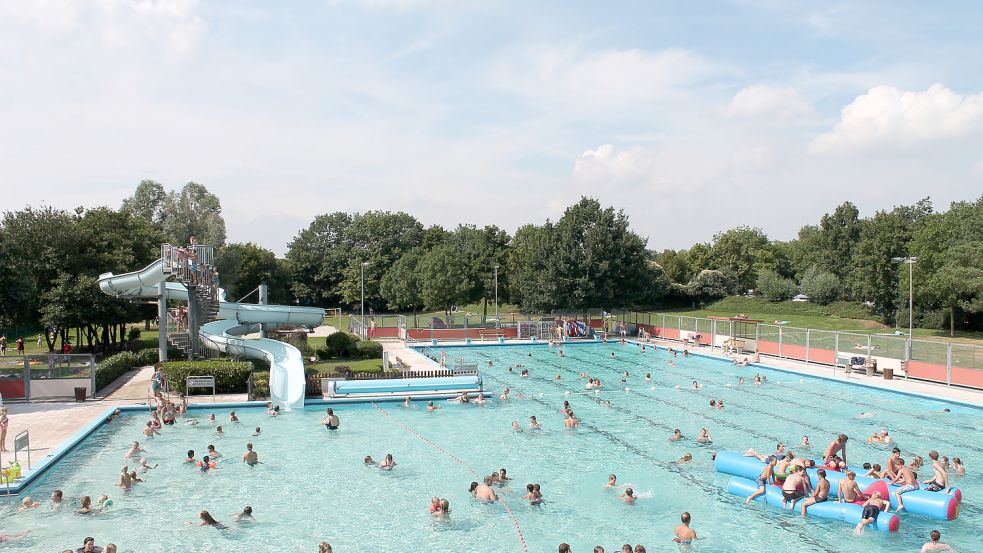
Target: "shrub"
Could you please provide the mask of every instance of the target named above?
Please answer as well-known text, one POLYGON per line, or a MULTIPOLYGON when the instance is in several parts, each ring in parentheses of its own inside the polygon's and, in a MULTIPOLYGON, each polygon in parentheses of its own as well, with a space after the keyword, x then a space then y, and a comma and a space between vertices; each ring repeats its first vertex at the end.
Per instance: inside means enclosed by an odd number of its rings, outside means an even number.
POLYGON ((840 282, 838 277, 830 272, 820 271, 814 267, 807 270, 802 280, 802 287, 805 294, 809 295, 812 301, 820 305, 827 305, 836 300, 840 292, 840 282))
POLYGON ((383 347, 381 343, 370 341, 360 341, 355 344, 355 356, 364 359, 381 359, 383 355, 383 347))
POLYGON ((269 385, 270 371, 258 371, 253 373, 253 392, 252 399, 265 399, 270 397, 270 390, 269 385))
POLYGON ((140 338, 141 334, 141 330, 137 327, 129 327, 127 334, 128 341, 132 342, 136 341, 140 338))
POLYGON ((97 363, 96 370, 96 389, 99 390, 110 384, 117 378, 125 373, 135 366, 134 356, 131 352, 125 351, 109 357, 97 363))
POLYGON ((792 280, 782 277, 773 271, 764 270, 760 272, 757 279, 758 288, 762 293, 766 299, 773 302, 784 301, 792 298, 797 293, 797 286, 792 280))
POLYGON ((327 358, 333 358, 350 357, 356 354, 356 345, 361 339, 355 334, 344 332, 336 332, 326 337, 325 342, 327 358))
POLYGON ((319 360, 324 361, 330 359, 329 352, 326 348, 317 347, 319 348, 313 348, 313 353, 319 360))
POLYGON ((134 366, 138 367, 152 365, 156 364, 159 360, 159 350, 156 348, 146 348, 133 353, 134 366))
POLYGON ((173 390, 186 393, 186 380, 189 375, 215 377, 216 393, 242 393, 247 391, 247 379, 254 366, 248 362, 239 362, 224 360, 209 360, 207 361, 182 361, 168 362, 164 364, 164 372, 173 390))

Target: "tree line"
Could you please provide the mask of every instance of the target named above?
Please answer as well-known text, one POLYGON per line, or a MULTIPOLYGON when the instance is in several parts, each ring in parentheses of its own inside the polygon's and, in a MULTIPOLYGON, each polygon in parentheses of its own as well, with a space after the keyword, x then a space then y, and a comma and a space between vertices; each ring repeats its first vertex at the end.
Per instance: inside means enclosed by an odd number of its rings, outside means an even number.
POLYGON ((498 227, 462 224, 453 229, 424 225, 410 214, 399 212, 330 213, 317 216, 290 241, 285 259, 253 243, 227 243, 220 199, 194 181, 168 193, 159 182, 142 181, 118 209, 103 207, 67 211, 44 207, 4 213, 0 225, 0 327, 36 325, 54 330, 64 341, 74 329, 76 340, 93 349, 119 347, 125 323, 153 316, 152 310, 103 295, 95 284, 99 273, 132 271, 157 258, 161 242, 183 244, 192 234, 202 243, 215 245, 221 282, 231 302, 248 295, 263 281, 269 286, 271 303, 359 307, 363 282, 366 307, 378 311, 448 310, 455 305, 482 303, 486 314, 497 289, 500 302, 514 304, 527 312, 580 311, 590 308, 655 308, 705 303, 734 294, 752 294, 777 302, 803 292, 820 304, 844 300, 866 302, 872 313, 887 321, 907 320, 908 271, 893 258, 915 256, 915 317, 920 327, 983 329, 983 200, 952 203, 945 212, 936 212, 928 199, 861 217, 858 208, 846 201, 814 225, 803 226, 794 240, 771 241, 762 229, 744 226, 718 233, 711 241, 679 250, 649 251, 646 239, 632 230, 626 214, 586 197, 567 208, 558 220, 520 226, 513 235, 498 227))

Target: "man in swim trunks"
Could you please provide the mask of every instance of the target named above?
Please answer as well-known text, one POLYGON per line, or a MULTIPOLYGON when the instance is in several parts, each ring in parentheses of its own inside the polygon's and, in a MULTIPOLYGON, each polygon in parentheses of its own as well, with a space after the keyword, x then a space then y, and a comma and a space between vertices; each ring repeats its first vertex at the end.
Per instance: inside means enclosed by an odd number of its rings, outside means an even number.
POLYGON ((575 428, 579 426, 579 421, 575 416, 572 410, 567 410, 567 416, 564 421, 564 427, 570 429, 575 428))
POLYGON ((893 479, 897 474, 895 467, 895 461, 900 458, 901 450, 897 447, 893 447, 891 457, 886 461, 883 477, 893 479))
POLYGON ((475 496, 479 501, 488 502, 496 501, 499 499, 492 488, 491 489, 492 480, 491 476, 485 476, 483 480, 483 484, 480 484, 475 490, 475 496))
POLYGON ((816 487, 811 496, 803 501, 801 508, 801 517, 807 517, 807 507, 814 504, 825 502, 827 501, 830 488, 830 484, 826 477, 826 471, 823 469, 818 469, 817 474, 819 479, 816 487))
POLYGON ((846 471, 846 478, 841 478, 838 483, 837 502, 843 502, 852 503, 865 497, 855 480, 857 474, 853 471, 846 471))
POLYGON ((809 491, 809 483, 808 479, 803 477, 803 472, 799 467, 793 466, 782 485, 783 508, 791 501, 790 510, 794 510, 796 501, 806 496, 809 491))
POLYGON ((835 440, 830 443, 823 455, 824 462, 827 466, 836 470, 842 470, 846 468, 847 464, 846 452, 845 448, 848 438, 845 434, 840 434, 835 440), (836 456, 838 452, 840 455, 836 456))
POLYGON ((890 481, 892 485, 900 482, 904 482, 894 494, 898 504, 897 508, 895 512, 898 512, 904 508, 901 496, 905 493, 919 489, 919 484, 911 468, 905 465, 903 459, 895 459, 895 469, 898 475, 890 481))
POLYGON ((538 422, 535 416, 530 416, 529 429, 534 430, 541 429, 542 427, 541 423, 538 422))
POLYGON ((934 450, 929 453, 929 457, 932 461, 933 473, 933 478, 922 482, 921 483, 926 485, 926 490, 935 492, 938 491, 948 491, 948 481, 947 472, 944 465, 939 460, 939 453, 934 450))
POLYGON ((333 409, 329 408, 326 411, 326 415, 321 422, 327 429, 331 430, 335 430, 339 428, 340 420, 338 416, 334 414, 333 409))
POLYGON ((674 531, 675 536, 674 541, 682 545, 685 544, 689 544, 694 540, 698 539, 696 533, 689 525, 691 521, 691 515, 687 512, 683 512, 681 515, 681 524, 676 527, 674 531))
POLYGON ((746 504, 750 504, 755 498, 765 495, 767 486, 769 482, 774 482, 774 468, 778 460, 773 456, 769 456, 766 461, 766 465, 756 480, 759 489, 756 491, 746 499, 746 504))
POLYGON ((887 510, 889 506, 888 502, 882 499, 880 492, 874 492, 870 498, 866 500, 863 506, 863 510, 860 521, 855 528, 855 533, 858 535, 862 534, 865 527, 870 524, 875 523, 878 516, 881 512, 887 510))
POLYGON ((250 466, 255 466, 258 462, 258 455, 253 449, 253 443, 247 443, 246 449, 247 449, 242 458, 242 462, 246 463, 250 466))

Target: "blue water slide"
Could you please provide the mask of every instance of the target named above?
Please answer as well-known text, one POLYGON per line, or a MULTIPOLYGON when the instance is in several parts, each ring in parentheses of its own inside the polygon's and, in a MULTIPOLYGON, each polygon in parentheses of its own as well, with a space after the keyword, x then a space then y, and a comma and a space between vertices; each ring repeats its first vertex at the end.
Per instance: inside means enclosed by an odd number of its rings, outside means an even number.
MULTIPOLYGON (((299 326, 314 327, 323 323, 324 311, 319 308, 273 305, 242 304, 224 301, 219 301, 218 320, 202 325, 199 330, 200 342, 207 347, 232 355, 267 360, 271 365, 270 380, 271 401, 285 409, 303 408, 306 383, 302 354, 294 346, 275 340, 260 338, 244 338, 243 335, 257 331, 259 324, 291 324, 299 326)), ((157 260, 143 269, 118 275, 106 273, 99 276, 99 286, 104 293, 117 297, 131 299, 159 299, 159 283, 168 279, 170 275, 165 273, 162 261, 157 260)), ((187 301, 189 292, 181 282, 165 282, 168 298, 187 301)), ((224 289, 219 291, 220 300, 225 298, 224 289)))

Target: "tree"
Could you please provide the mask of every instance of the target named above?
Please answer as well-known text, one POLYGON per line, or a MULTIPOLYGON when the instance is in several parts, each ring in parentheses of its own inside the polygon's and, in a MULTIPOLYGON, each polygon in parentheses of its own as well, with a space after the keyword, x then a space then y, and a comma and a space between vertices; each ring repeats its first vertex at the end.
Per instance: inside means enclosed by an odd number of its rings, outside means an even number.
POLYGON ((775 253, 769 246, 769 239, 760 229, 742 226, 715 235, 710 258, 713 268, 736 276, 741 290, 753 289, 757 287, 757 268, 766 268, 774 270, 778 268, 775 253))
POLYGON ((505 265, 507 250, 510 238, 506 232, 493 225, 479 229, 473 225, 461 225, 448 236, 445 242, 455 248, 464 263, 465 271, 460 277, 466 280, 469 290, 465 302, 469 303, 484 300, 483 322, 487 316, 488 300, 494 299, 495 285, 495 265, 499 266, 499 287, 504 291, 508 286, 505 265))
POLYGON ((125 212, 144 220, 156 228, 163 229, 165 214, 165 204, 167 195, 162 184, 151 180, 143 180, 137 187, 133 195, 123 201, 120 211, 125 212))
POLYGON ((467 271, 464 262, 452 245, 445 244, 436 247, 429 252, 419 261, 418 268, 422 282, 421 289, 421 297, 426 306, 433 308, 439 308, 449 314, 451 307, 467 300, 470 289, 468 282, 462 275, 467 271))
POLYGON ((340 212, 318 216, 289 243, 286 257, 291 275, 292 289, 295 296, 322 306, 337 306, 341 300, 338 288, 350 260, 350 252, 345 240, 345 234, 352 221, 352 215, 340 212))
POLYGON ((196 237, 198 243, 211 245, 218 247, 224 245, 226 237, 226 229, 224 220, 221 214, 222 210, 221 203, 217 196, 209 192, 205 186, 194 182, 189 182, 179 192, 171 191, 164 200, 162 228, 168 241, 175 244, 185 244, 191 236, 196 237))
POLYGON ((602 207, 596 199, 584 197, 576 204, 568 208, 555 225, 552 235, 552 249, 547 262, 547 274, 556 286, 555 307, 581 309, 622 305, 634 305, 645 296, 639 285, 650 278, 645 240, 630 230, 627 216, 621 211, 602 207))
POLYGON ((947 262, 929 278, 925 286, 924 295, 949 311, 950 336, 954 336, 957 318, 960 313, 977 314, 983 313, 983 241, 954 245, 947 253, 947 262))
POLYGON ((804 273, 801 283, 801 287, 804 293, 810 297, 811 301, 820 305, 827 305, 835 300, 839 297, 840 289, 840 283, 838 278, 832 273, 818 270, 816 267, 812 267, 804 273))
POLYGON ((672 282, 683 283, 688 282, 692 275, 686 259, 685 250, 681 252, 677 252, 671 249, 666 249, 655 256, 655 260, 660 266, 667 276, 672 282))
POLYGON ((702 301, 708 301, 722 298, 732 294, 736 291, 738 284, 737 278, 721 271, 705 269, 699 272, 690 282, 687 286, 687 291, 690 296, 697 298, 702 301))
POLYGON ((415 248, 406 253, 390 267, 383 277, 380 283, 380 293, 386 301, 389 308, 395 311, 410 309, 414 312, 414 326, 416 326, 416 312, 425 305, 423 297, 423 278, 420 272, 420 264, 427 252, 422 248, 415 248))
POLYGON ((544 226, 524 225, 517 230, 508 249, 506 265, 509 278, 506 287, 510 300, 528 311, 547 311, 557 304, 557 294, 554 281, 549 277, 548 259, 552 251, 551 247, 553 230, 552 224, 547 221, 544 226))
POLYGON ((284 261, 277 259, 273 252, 250 242, 228 244, 220 248, 216 256, 216 262, 222 287, 225 289, 229 301, 234 301, 248 294, 264 282, 268 286, 269 302, 274 304, 290 303, 292 299, 288 272, 284 261))
POLYGON ((793 280, 783 277, 777 273, 771 270, 762 270, 758 275, 757 279, 758 283, 758 289, 767 300, 775 302, 790 300, 796 293, 798 288, 793 280))
POLYGON ((820 258, 818 264, 821 269, 833 273, 842 280, 849 278, 854 248, 859 240, 860 234, 859 210, 850 202, 845 202, 834 210, 833 214, 825 214, 820 221, 818 240, 820 248, 820 258))

